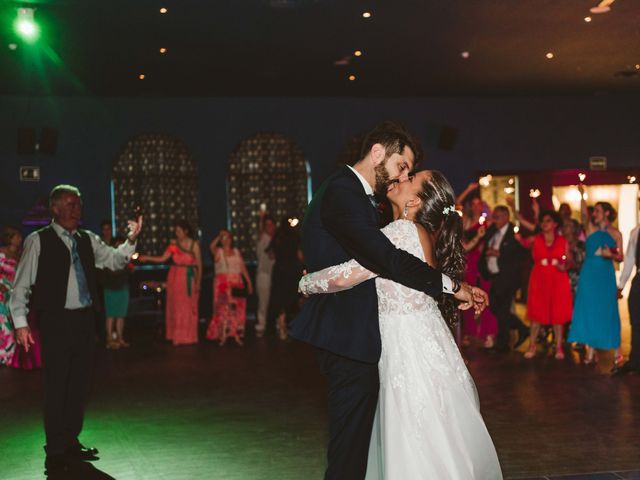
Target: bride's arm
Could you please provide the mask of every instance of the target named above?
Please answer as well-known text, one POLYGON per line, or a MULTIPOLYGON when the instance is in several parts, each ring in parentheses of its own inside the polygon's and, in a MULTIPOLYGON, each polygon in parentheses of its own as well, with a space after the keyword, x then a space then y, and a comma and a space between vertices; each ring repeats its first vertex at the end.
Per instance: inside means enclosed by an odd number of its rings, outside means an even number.
POLYGON ((349 289, 365 281, 376 277, 378 275, 363 267, 354 259, 344 263, 326 268, 322 270, 306 275, 299 281, 299 288, 300 292, 306 295, 325 293, 333 293, 349 289))

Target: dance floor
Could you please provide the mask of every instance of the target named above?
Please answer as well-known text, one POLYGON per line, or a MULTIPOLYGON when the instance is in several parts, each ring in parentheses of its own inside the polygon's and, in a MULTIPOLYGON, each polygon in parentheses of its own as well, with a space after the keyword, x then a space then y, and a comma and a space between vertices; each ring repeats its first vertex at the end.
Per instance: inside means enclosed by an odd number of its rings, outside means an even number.
MULTIPOLYGON (((100 348, 96 361, 96 374, 82 439, 86 445, 97 446, 102 452, 93 472, 95 478, 170 480, 184 479, 269 480, 321 479, 326 438, 324 384, 315 363, 314 351, 297 342, 249 338, 244 348, 231 344, 222 348, 212 344, 175 348, 153 339, 146 329, 132 332, 134 344, 129 350, 109 351, 100 348)), ((479 391, 484 417, 495 443, 506 478, 640 479, 640 375, 614 379, 606 374, 606 361, 596 368, 577 364, 575 355, 562 362, 543 356, 527 362, 520 354, 494 355, 472 348, 464 351, 479 391)), ((0 479, 31 479, 43 477, 40 373, 16 371, 0 368, 0 479)))

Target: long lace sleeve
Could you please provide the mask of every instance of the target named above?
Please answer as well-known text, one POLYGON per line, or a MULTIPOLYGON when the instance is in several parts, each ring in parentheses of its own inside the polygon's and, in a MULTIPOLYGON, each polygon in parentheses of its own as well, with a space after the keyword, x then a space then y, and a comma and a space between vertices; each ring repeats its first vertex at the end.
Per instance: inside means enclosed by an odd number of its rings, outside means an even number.
POLYGON ((299 290, 306 295, 325 293, 333 293, 349 289, 365 281, 376 277, 377 275, 361 266, 355 259, 350 261, 321 270, 304 276, 299 283, 299 290))

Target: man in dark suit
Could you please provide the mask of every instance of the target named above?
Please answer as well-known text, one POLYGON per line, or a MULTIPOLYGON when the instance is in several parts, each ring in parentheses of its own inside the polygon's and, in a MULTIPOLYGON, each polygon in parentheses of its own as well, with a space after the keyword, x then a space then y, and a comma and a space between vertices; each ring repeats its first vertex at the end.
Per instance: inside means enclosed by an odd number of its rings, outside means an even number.
POLYGON ((496 344, 493 349, 498 352, 505 352, 509 349, 508 345, 510 330, 518 330, 519 336, 514 348, 519 347, 529 335, 529 330, 517 316, 512 313, 511 309, 514 296, 520 285, 521 262, 526 251, 515 237, 514 226, 510 221, 510 212, 506 206, 498 206, 493 209, 492 219, 493 223, 486 233, 486 242, 478 264, 479 271, 484 278, 491 280, 490 298, 491 310, 497 318, 498 328, 498 334, 496 344))
MULTIPOLYGON (((353 259, 368 269, 382 276, 435 297, 445 292, 460 300, 465 308, 486 304, 488 300, 483 291, 451 280, 412 255, 396 248, 379 229, 374 193, 385 196, 390 180, 405 180, 409 171, 413 168, 418 148, 412 138, 398 125, 387 122, 370 132, 363 144, 360 161, 353 167, 345 166, 318 189, 305 215, 302 232, 306 266, 312 272, 353 259)), ((320 367, 328 382, 329 443, 326 479, 358 480, 365 477, 370 437, 378 396, 379 384, 377 364, 382 349, 379 330, 377 294, 374 279, 343 292, 313 296, 306 301, 301 312, 292 323, 291 336, 317 346, 320 367)))

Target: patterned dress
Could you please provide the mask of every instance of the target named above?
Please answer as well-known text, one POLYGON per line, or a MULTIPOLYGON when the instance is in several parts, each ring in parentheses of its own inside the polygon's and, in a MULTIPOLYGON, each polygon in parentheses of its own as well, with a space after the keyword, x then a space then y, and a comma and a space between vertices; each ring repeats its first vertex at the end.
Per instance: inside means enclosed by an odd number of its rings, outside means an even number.
POLYGON ((215 275, 213 285, 214 313, 207 329, 206 338, 210 340, 216 340, 222 338, 223 328, 227 336, 236 337, 242 337, 244 333, 246 320, 246 298, 233 295, 234 291, 242 290, 245 286, 242 275, 244 263, 243 257, 238 249, 233 249, 233 255, 227 256, 222 252, 215 264, 215 275))
POLYGON ((13 324, 10 318, 8 305, 9 297, 9 292, 15 277, 16 268, 17 262, 13 259, 7 257, 4 253, 0 253, 0 283, 4 288, 0 290, 0 364, 5 365, 10 365, 14 355, 16 345, 15 341, 13 324))
POLYGON ((175 345, 194 344, 198 342, 198 310, 199 294, 195 288, 196 271, 197 267, 196 260, 193 250, 194 241, 189 252, 176 245, 170 245, 167 250, 171 254, 172 264, 168 272, 166 290, 166 313, 165 317, 166 327, 166 339, 171 341, 175 345))

